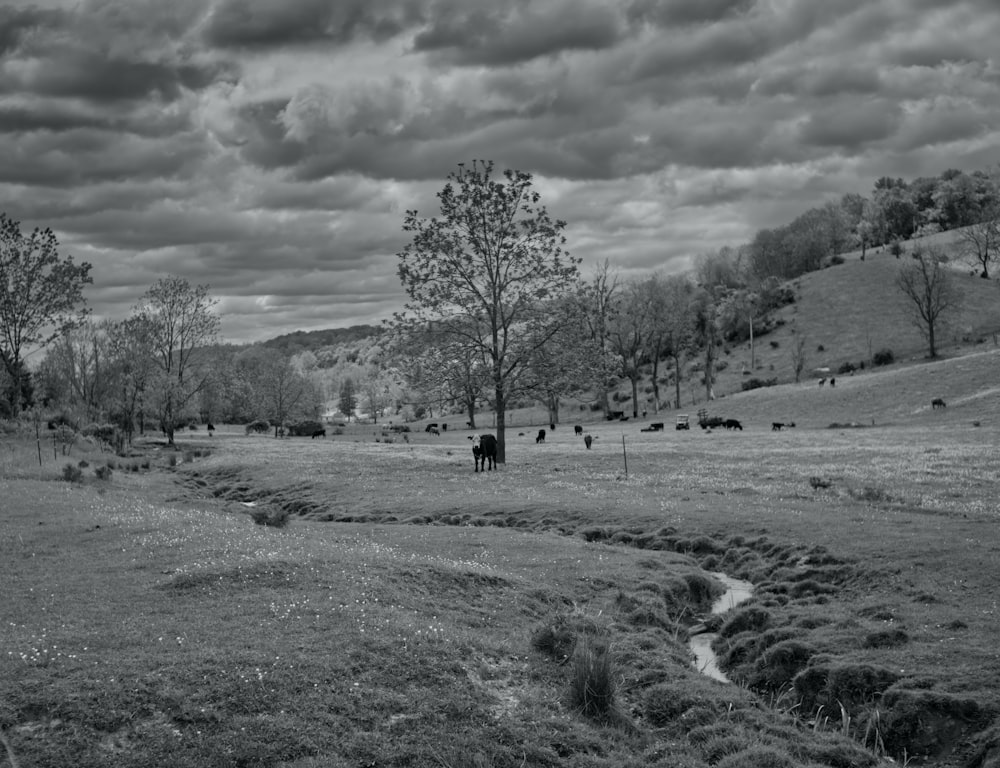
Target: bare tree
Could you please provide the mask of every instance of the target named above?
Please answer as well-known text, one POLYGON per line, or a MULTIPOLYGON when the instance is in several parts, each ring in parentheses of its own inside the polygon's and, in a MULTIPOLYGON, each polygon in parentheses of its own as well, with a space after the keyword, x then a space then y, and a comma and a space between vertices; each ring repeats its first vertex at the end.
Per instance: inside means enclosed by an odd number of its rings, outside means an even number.
POLYGON ((152 358, 157 375, 153 391, 162 429, 166 434, 170 445, 174 445, 174 434, 181 413, 207 382, 208 372, 199 369, 199 358, 204 352, 204 346, 215 342, 220 322, 212 310, 216 301, 208 296, 208 286, 191 286, 184 278, 168 277, 159 280, 148 290, 135 310, 135 316, 140 318, 148 333, 152 358))
POLYGON ((618 277, 611 272, 609 263, 606 259, 603 264, 597 267, 591 280, 582 285, 575 298, 579 307, 578 316, 583 317, 583 323, 589 338, 589 343, 597 354, 598 362, 590 372, 589 380, 599 393, 601 405, 606 418, 611 410, 607 392, 616 379, 617 361, 612 351, 609 339, 612 315, 619 291, 618 277))
POLYGON ((100 420, 102 410, 106 408, 110 397, 111 375, 110 355, 107 334, 108 324, 99 325, 89 319, 78 327, 68 331, 50 346, 44 366, 50 377, 58 378, 71 404, 82 408, 85 418, 89 421, 100 420))
POLYGON ((807 358, 806 346, 807 340, 804 335, 799 335, 796 340, 791 353, 793 369, 796 383, 799 383, 806 364, 807 358))
POLYGON ((958 308, 961 302, 961 295, 955 290, 948 269, 943 265, 941 251, 935 247, 922 251, 915 251, 913 255, 915 263, 903 267, 897 275, 897 285, 906 298, 911 321, 917 326, 928 342, 928 357, 937 357, 936 334, 948 313, 958 308))
POLYGON ((980 278, 989 279, 989 267, 1000 255, 1000 215, 995 210, 980 222, 964 228, 958 233, 958 238, 962 252, 970 265, 980 270, 980 278))

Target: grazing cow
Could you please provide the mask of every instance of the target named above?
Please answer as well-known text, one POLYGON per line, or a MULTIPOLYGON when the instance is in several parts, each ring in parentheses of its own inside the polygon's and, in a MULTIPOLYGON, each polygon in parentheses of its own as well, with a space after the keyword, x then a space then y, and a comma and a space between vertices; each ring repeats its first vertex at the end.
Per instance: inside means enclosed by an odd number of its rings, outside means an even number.
POLYGON ((497 453, 497 442, 495 436, 491 434, 483 434, 472 437, 472 447, 475 463, 475 471, 479 473, 481 464, 483 472, 495 469, 497 453))
POLYGON ((317 437, 326 437, 326 432, 325 427, 317 430, 312 433, 311 438, 314 439, 317 437))
POLYGON ((207 425, 207 430, 209 434, 210 437, 212 437, 215 429, 214 425, 210 422, 207 425))
POLYGON ((578 436, 583 434, 583 430, 582 426, 578 425, 575 425, 574 428, 575 434, 578 436))
POLYGON ((427 430, 431 435, 440 436, 440 430, 436 427, 431 427, 427 430))
POLYGON ((723 422, 723 426, 728 430, 735 429, 742 431, 742 425, 738 420, 734 419, 727 419, 723 422))
POLYGON ((830 387, 833 388, 835 387, 835 383, 836 379, 835 378, 831 378, 829 384, 830 382, 830 387))
POLYGON ((946 402, 941 398, 934 398, 932 401, 932 409, 942 408, 946 408, 946 402))
POLYGON ((794 428, 796 423, 792 422, 787 423, 777 422, 773 422, 772 425, 772 431, 780 431, 783 427, 794 428))
POLYGON ((425 432, 432 432, 430 431, 435 430, 438 428, 438 424, 436 422, 432 422, 427 424, 425 428, 425 432))
POLYGON ((544 429, 540 429, 536 437, 536 443, 545 443, 546 433, 544 429))
POLYGON ((826 382, 826 378, 821 378, 818 383, 821 388, 826 382))
POLYGON ((589 450, 591 449, 593 439, 591 435, 589 434, 584 436, 585 447, 589 450))

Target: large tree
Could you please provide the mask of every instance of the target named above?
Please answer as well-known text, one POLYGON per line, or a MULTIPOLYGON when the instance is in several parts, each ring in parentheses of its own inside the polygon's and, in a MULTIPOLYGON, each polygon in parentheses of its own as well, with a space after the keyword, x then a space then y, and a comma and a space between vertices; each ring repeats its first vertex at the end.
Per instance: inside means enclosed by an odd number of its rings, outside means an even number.
POLYGON ((915 263, 903 267, 897 275, 897 285, 905 297, 911 321, 917 326, 928 342, 928 357, 937 357, 936 335, 945 317, 959 306, 962 294, 955 290, 949 270, 942 262, 942 255, 936 247, 912 253, 915 263))
POLYGON ((457 342, 471 350, 487 366, 497 429, 498 463, 505 463, 506 412, 511 398, 517 394, 522 374, 535 349, 557 333, 564 319, 550 310, 550 301, 574 290, 578 276, 578 261, 563 251, 565 222, 551 219, 527 172, 505 169, 500 180, 494 177, 492 161, 475 161, 470 167, 463 164, 449 175, 444 189, 438 193, 440 217, 424 218, 414 209, 405 214, 404 229, 413 239, 399 254, 398 273, 409 299, 406 305, 409 316, 398 321, 422 324, 445 320, 442 327, 457 342))
POLYGON ((9 407, 12 415, 17 416, 21 411, 24 399, 22 383, 25 369, 23 357, 26 350, 44 348, 70 329, 81 323, 87 314, 84 304, 83 287, 92 282, 89 263, 74 264, 72 257, 60 258, 57 238, 50 229, 36 229, 29 235, 22 234, 19 223, 0 213, 0 358, 14 383, 9 407))
POLYGON ((216 301, 209 296, 207 286, 193 286, 183 278, 172 276, 159 279, 146 293, 135 310, 135 316, 141 319, 137 326, 142 326, 148 334, 153 364, 157 375, 152 392, 162 428, 170 445, 174 445, 174 433, 182 414, 209 379, 209 369, 201 365, 206 346, 215 343, 221 321, 213 310, 216 301))

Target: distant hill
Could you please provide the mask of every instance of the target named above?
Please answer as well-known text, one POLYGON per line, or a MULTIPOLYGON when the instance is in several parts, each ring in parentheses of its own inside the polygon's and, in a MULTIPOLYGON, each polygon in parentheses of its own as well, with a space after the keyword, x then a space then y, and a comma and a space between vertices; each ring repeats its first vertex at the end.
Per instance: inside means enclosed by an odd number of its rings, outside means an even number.
MULTIPOLYGON (((909 306, 895 283, 898 271, 910 261, 914 245, 936 245, 950 257, 956 285, 964 298, 962 306, 938 333, 938 356, 954 357, 993 347, 1000 332, 1000 283, 971 275, 957 254, 954 233, 941 233, 925 239, 906 242, 906 252, 898 259, 885 251, 869 251, 863 262, 859 253, 843 255, 844 262, 792 280, 797 302, 780 309, 776 316, 781 325, 755 340, 755 370, 750 369, 751 358, 749 342, 727 347, 719 358, 727 364, 717 375, 716 395, 740 391, 743 380, 777 378, 779 383, 794 381, 792 353, 799 338, 805 337, 806 367, 803 380, 814 380, 824 375, 821 369, 828 368, 834 377, 843 364, 869 361, 872 353, 885 349, 891 350, 897 362, 923 361, 927 353, 926 341, 908 317, 909 306)), ((690 402, 690 384, 685 384, 683 402, 690 402)), ((704 400, 704 386, 699 395, 704 400)))
POLYGON ((265 346, 279 350, 290 356, 305 351, 317 352, 321 349, 343 344, 352 344, 381 334, 383 330, 380 326, 370 325, 355 325, 345 328, 334 328, 312 331, 298 331, 273 338, 262 343, 265 346))

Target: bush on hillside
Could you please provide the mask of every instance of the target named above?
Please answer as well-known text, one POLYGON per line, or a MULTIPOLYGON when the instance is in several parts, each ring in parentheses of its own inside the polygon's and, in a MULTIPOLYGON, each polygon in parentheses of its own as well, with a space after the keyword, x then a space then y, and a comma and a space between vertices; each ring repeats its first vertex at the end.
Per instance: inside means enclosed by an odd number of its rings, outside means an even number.
POLYGON ((847 374, 854 372, 858 368, 852 362, 848 361, 840 365, 838 369, 837 368, 837 373, 842 375, 847 374))
POLYGON ((894 353, 889 349, 882 349, 874 354, 872 360, 874 366, 883 366, 892 364, 894 361, 894 353))
POLYGON ((758 388, 769 387, 777 385, 777 378, 762 379, 752 378, 741 383, 741 388, 744 392, 758 388))

